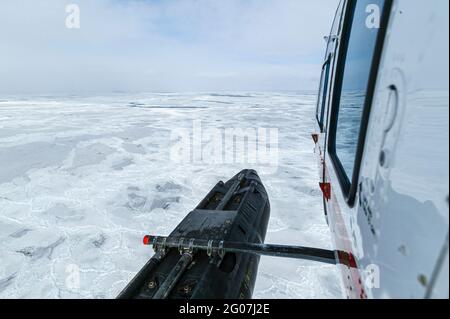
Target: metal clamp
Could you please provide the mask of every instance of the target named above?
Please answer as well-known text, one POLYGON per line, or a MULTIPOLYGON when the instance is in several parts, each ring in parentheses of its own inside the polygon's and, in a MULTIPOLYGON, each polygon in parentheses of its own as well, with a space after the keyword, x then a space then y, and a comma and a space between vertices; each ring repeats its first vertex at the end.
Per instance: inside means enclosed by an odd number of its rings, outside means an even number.
POLYGON ((178 249, 180 254, 183 254, 184 250, 183 243, 184 245, 184 238, 180 238, 179 245, 178 244, 178 249))
POLYGON ((153 242, 154 251, 157 252, 161 252, 164 256, 166 252, 166 245, 167 239, 166 237, 162 238, 162 243, 158 244, 159 237, 156 237, 153 242))
POLYGON ((157 253, 159 251, 158 244, 158 237, 155 237, 152 241, 152 246, 155 253, 157 253))
POLYGON ((195 239, 193 238, 191 239, 190 239, 187 251, 188 253, 192 254, 194 250, 194 245, 195 239))
POLYGON ((218 253, 219 257, 223 259, 224 255, 225 256, 224 246, 224 242, 223 240, 219 242, 218 251, 218 253))
POLYGON ((208 257, 211 257, 213 252, 213 240, 209 240, 207 246, 207 253, 208 257))

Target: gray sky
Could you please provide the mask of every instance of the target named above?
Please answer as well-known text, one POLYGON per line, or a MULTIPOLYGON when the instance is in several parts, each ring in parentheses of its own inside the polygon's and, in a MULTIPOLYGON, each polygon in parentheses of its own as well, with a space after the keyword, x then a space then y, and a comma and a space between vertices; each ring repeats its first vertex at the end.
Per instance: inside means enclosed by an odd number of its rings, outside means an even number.
POLYGON ((326 42, 322 39, 329 31, 338 0, 137 0, 133 1, 115 0, 0 0, 0 94, 92 93, 118 91, 203 91, 226 90, 303 90, 316 89, 326 42), (77 3, 80 9, 80 29, 67 29, 65 23, 67 17, 66 4, 77 3))

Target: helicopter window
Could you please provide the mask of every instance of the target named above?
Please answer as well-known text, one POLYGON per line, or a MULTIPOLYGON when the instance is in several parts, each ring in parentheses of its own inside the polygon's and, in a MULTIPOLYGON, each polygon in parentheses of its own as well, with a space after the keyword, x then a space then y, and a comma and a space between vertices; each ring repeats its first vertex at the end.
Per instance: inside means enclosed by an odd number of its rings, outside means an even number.
POLYGON ((323 89, 324 73, 322 69, 322 71, 320 81, 319 91, 317 103, 316 110, 316 118, 318 123, 322 130, 321 121, 320 123, 320 118, 319 114, 321 113, 320 106, 321 108, 321 101, 320 103, 322 96, 323 89))
POLYGON ((317 120, 321 130, 323 133, 324 127, 324 120, 325 106, 328 87, 330 68, 330 59, 328 59, 325 63, 322 69, 322 73, 321 77, 319 95, 317 109, 317 120))
POLYGON ((326 37, 327 43, 327 47, 325 56, 326 60, 322 68, 322 75, 321 73, 319 92, 316 111, 316 116, 321 132, 323 133, 325 129, 326 124, 325 113, 327 110, 327 105, 328 107, 330 85, 332 76, 332 70, 334 67, 334 60, 333 58, 340 34, 341 29, 342 13, 343 6, 345 1, 340 1, 339 6, 336 12, 331 31, 329 36, 326 37))
POLYGON ((343 43, 339 54, 336 81, 336 89, 334 98, 330 125, 329 152, 338 174, 341 185, 351 205, 356 191, 355 185, 358 183, 360 163, 362 156, 363 143, 365 139, 368 117, 377 75, 379 63, 389 10, 392 4, 392 0, 354 0, 348 2, 344 31, 343 43), (376 13, 381 14, 378 18, 376 13))

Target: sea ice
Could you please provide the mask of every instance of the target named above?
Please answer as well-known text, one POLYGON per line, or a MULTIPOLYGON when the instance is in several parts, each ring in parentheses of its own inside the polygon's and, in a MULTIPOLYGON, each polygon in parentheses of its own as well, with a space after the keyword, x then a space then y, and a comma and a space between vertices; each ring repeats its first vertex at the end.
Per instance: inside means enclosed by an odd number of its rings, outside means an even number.
MULTIPOLYGON (((0 298, 114 298, 152 255, 152 251, 140 242, 146 233, 167 235, 219 180, 227 180, 244 168, 257 168, 270 196, 272 211, 266 242, 333 248, 323 213, 312 143, 310 136, 313 125, 315 95, 294 93, 230 93, 204 94, 150 94, 130 95, 122 94, 92 97, 50 97, 30 99, 6 98, 0 102, 0 281, 0 298), (171 131, 181 128, 191 131, 195 120, 200 121, 205 129, 212 128, 277 128, 279 141, 278 159, 276 168, 242 163, 227 164, 200 162, 175 163, 170 159, 171 131)), ((254 298, 340 298, 339 274, 334 267, 296 260, 284 260, 262 257, 254 294, 254 298)))

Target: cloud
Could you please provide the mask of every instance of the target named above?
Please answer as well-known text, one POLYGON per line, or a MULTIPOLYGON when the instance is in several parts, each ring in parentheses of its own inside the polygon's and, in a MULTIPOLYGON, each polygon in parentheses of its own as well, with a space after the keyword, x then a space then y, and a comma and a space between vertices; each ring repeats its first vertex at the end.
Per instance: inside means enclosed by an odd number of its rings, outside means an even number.
POLYGON ((51 0, 1 0, 0 8, 0 93, 46 93, 61 92, 66 93, 128 91, 180 91, 316 89, 324 47, 323 36, 328 33, 338 0, 311 1, 307 0, 158 0, 151 1, 87 0, 70 1, 51 0), (70 3, 78 4, 81 11, 81 29, 66 29, 65 24, 66 15, 65 6, 70 3))

